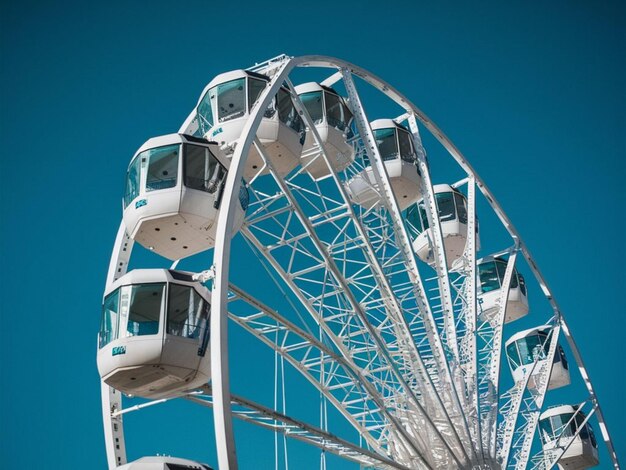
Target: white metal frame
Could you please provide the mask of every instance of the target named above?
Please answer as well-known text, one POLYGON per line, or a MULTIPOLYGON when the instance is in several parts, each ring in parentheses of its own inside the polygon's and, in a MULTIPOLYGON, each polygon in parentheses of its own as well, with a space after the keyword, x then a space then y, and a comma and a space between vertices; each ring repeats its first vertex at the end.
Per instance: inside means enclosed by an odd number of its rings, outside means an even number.
MULTIPOLYGON (((526 425, 515 427, 523 399, 527 381, 501 397, 498 388, 505 305, 517 252, 524 256, 554 312, 556 337, 561 331, 567 340, 590 396, 604 441, 616 469, 619 463, 596 396, 580 354, 556 301, 524 242, 489 189, 450 140, 403 95, 378 77, 345 61, 323 56, 278 57, 252 68, 272 77, 252 110, 232 158, 222 197, 215 249, 211 325, 212 396, 219 465, 223 470, 238 468, 232 423, 233 403, 253 409, 262 416, 256 422, 261 425, 268 416, 315 436, 301 439, 363 463, 392 468, 432 468, 444 462, 461 467, 492 464, 497 457, 505 466, 513 437, 517 432, 520 451, 515 457, 518 469, 526 465, 547 382, 532 393, 535 406, 525 417, 526 425), (265 159, 281 196, 256 193, 256 206, 241 232, 318 322, 331 348, 229 283, 231 236, 246 157, 253 144, 263 156, 263 147, 254 139, 265 109, 285 82, 293 94, 294 101, 330 166, 326 152, 311 120, 288 79, 294 67, 321 67, 337 70, 322 83, 329 86, 342 79, 347 90, 363 150, 367 153, 382 200, 378 209, 355 211, 336 173, 332 175, 341 198, 335 201, 311 194, 319 203, 320 211, 312 216, 301 209, 298 199, 306 196, 306 189, 274 172, 269 158, 265 159), (371 451, 358 449, 320 430, 231 394, 229 382, 228 343, 229 304, 239 299, 259 309, 258 315, 245 317, 230 314, 231 319, 276 351, 304 375, 362 434, 371 451), (396 122, 408 119, 417 153, 429 223, 433 230, 438 305, 434 305, 427 294, 427 281, 422 280, 406 229, 352 76, 361 78, 407 111, 396 122), (418 122, 430 131, 467 174, 468 202, 468 239, 463 268, 454 273, 448 271, 429 169, 419 133, 418 122), (507 266, 498 315, 490 321, 481 320, 476 302, 476 185, 515 242, 507 266), (268 220, 284 231, 277 239, 300 257, 318 262, 295 272, 272 256, 272 250, 253 233, 268 220), (352 277, 346 278, 334 248, 356 250, 367 263, 352 277), (323 297, 308 296, 302 285, 310 275, 323 273, 323 297), (317 237, 316 229, 323 224, 345 237, 332 246, 317 237), (497 416, 493 411, 500 398, 505 398, 502 438, 496 439, 497 416), (323 316, 314 306, 324 306, 324 295, 335 298, 334 315, 323 316), (387 453, 391 441, 398 443, 393 458, 406 463, 393 463, 387 453), (394 286, 389 274, 405 276, 406 282, 394 286), (374 219, 386 231, 384 236, 371 228, 374 219), (268 332, 282 332, 281 345, 271 338, 268 332), (300 233, 291 237, 292 220, 299 223, 300 233), (489 336, 481 350, 476 342, 481 334, 489 336), (285 213, 294 218, 281 225, 276 221, 285 213), (365 415, 354 412, 354 402, 366 408, 365 415), (367 293, 357 299, 352 289, 367 289, 367 293), (393 254, 385 257, 382 245, 391 245, 393 254), (315 252, 301 247, 306 238, 315 252), (463 335, 457 336, 458 322, 463 322, 463 335), (424 438, 419 429, 425 427, 430 430, 424 438)), ((103 384, 102 399, 107 455, 110 470, 126 462, 120 393, 103 384)), ((133 245, 122 222, 114 245, 106 286, 126 272, 133 245)), ((183 133, 194 130, 195 109, 180 128, 183 133)), ((549 377, 550 366, 540 365, 540 375, 549 377)), ((207 402, 206 397, 191 395, 190 400, 207 402)), ((286 427, 274 431, 292 434, 286 427)))

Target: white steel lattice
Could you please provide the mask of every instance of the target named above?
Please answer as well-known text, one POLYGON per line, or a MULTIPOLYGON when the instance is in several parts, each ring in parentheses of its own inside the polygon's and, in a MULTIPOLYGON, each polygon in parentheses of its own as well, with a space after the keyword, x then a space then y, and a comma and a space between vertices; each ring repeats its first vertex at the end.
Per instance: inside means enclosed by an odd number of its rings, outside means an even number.
MULTIPOLYGON (((294 58, 282 55, 250 68, 271 78, 251 109, 239 140, 222 149, 231 153, 230 167, 222 191, 211 275, 198 276, 204 281, 210 280, 213 288, 211 326, 212 385, 185 395, 188 400, 214 408, 220 469, 237 469, 231 418, 235 417, 310 444, 371 468, 527 468, 539 415, 544 403, 559 336, 562 331, 579 365, 593 407, 586 419, 596 416, 616 469, 617 459, 594 392, 564 318, 526 246, 489 190, 458 150, 428 118, 390 85, 350 63, 321 56, 294 58), (360 435, 366 447, 358 446, 323 429, 231 393, 229 384, 227 321, 242 328, 293 367, 360 435), (354 79, 363 79, 404 110, 394 121, 406 124, 412 138, 425 213, 431 232, 432 265, 424 268, 412 249, 419 232, 403 215, 354 79), (500 393, 504 325, 509 294, 518 255, 524 256, 554 311, 549 349, 510 390, 500 393), (345 137, 355 150, 355 161, 340 173, 333 172, 329 153, 305 105, 296 93, 289 74, 296 67, 329 67, 333 73, 321 83, 327 86, 339 83, 345 88, 354 124, 345 137), (281 87, 288 92, 314 143, 307 156, 317 155, 331 171, 329 177, 314 181, 302 165, 283 177, 256 133, 264 111, 281 87), (430 130, 466 174, 454 187, 467 189, 467 239, 463 255, 450 267, 428 158, 419 132, 430 130), (251 195, 245 221, 240 232, 254 253, 295 301, 294 312, 283 316, 265 299, 258 299, 230 282, 231 234, 242 183, 251 195), (500 254, 508 256, 498 299, 493 307, 484 310, 478 302, 479 280, 477 262, 477 200, 482 194, 510 235, 514 246, 500 254), (347 183, 368 168, 371 172, 370 188, 377 197, 373 204, 361 207, 352 201, 347 183), (248 152, 253 149, 260 155, 269 174, 241 183, 248 152), (312 335, 310 325, 320 331, 312 335)), ((109 468, 126 462, 122 414, 151 406, 155 401, 123 410, 120 393, 103 384, 102 397, 109 468)), ((107 286, 126 272, 134 242, 121 224, 111 262, 107 286)), ((552 468, 568 447, 535 454, 530 462, 537 470, 552 468)), ((194 109, 181 128, 181 134, 198 134, 198 117, 194 109)))

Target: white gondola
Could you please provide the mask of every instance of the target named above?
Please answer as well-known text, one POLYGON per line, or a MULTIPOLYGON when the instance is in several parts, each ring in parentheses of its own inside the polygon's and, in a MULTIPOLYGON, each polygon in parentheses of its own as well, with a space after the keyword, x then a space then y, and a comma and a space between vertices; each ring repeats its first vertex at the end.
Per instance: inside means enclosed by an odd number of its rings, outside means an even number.
POLYGON ((138 269, 128 273, 113 283, 105 293, 100 331, 97 360, 100 377, 110 386, 125 393, 148 398, 159 398, 176 396, 207 383, 210 377, 209 330, 210 302, 210 291, 198 282, 194 282, 190 273, 161 269, 138 269))
MULTIPOLYGON (((499 257, 494 257, 488 256, 477 261, 479 279, 478 294, 478 301, 481 307, 483 313, 488 314, 497 309, 507 265, 507 261, 499 257)), ((504 322, 508 323, 518 319, 526 315, 529 310, 527 291, 524 277, 514 268, 512 275, 506 307, 504 322)))
MULTIPOLYGON (((393 191, 401 211, 416 201, 420 194, 421 180, 416 163, 417 159, 411 135, 406 128, 390 119, 379 119, 370 124, 393 191)), ((351 179, 347 184, 348 192, 354 202, 366 208, 370 208, 378 203, 381 199, 380 190, 377 186, 375 177, 371 166, 367 166, 363 171, 351 179)))
POLYGON ((558 467, 562 470, 581 470, 597 466, 599 462, 597 443, 592 427, 588 422, 583 425, 586 415, 575 406, 569 405, 561 405, 549 409, 540 415, 539 428, 544 457, 547 462, 552 462, 552 455, 567 447, 566 451, 562 454, 558 462, 558 467))
MULTIPOLYGON (((345 169, 355 160, 355 147, 348 141, 352 133, 351 128, 352 114, 347 105, 344 98, 339 96, 334 89, 313 82, 298 85, 295 89, 304 106, 307 110, 324 145, 332 170, 336 173, 345 169)), ((301 158, 301 163, 307 172, 315 181, 329 176, 331 172, 323 158, 322 153, 310 130, 306 136, 301 158)))
MULTIPOLYGON (((214 246, 221 195, 229 163, 216 146, 203 139, 179 134, 172 134, 149 139, 137 152, 130 163, 127 174, 123 218, 129 236, 145 247, 171 260, 181 259, 208 249, 214 246)), ((248 202, 248 190, 242 185, 233 233, 239 230, 244 218, 248 202)))
MULTIPOLYGON (((546 325, 519 332, 512 336, 506 343, 506 353, 509 365, 515 382, 518 382, 524 379, 526 373, 531 370, 536 359, 545 360, 549 351, 551 339, 550 332, 553 327, 546 325)), ((559 388, 570 384, 570 377, 568 363, 563 348, 557 344, 557 349, 555 354, 548 386, 548 390, 559 388)), ((528 383, 528 388, 537 388, 532 376, 528 383)), ((535 374, 539 369, 535 368, 535 374)))
MULTIPOLYGON (((243 129, 249 117, 250 111, 269 81, 267 76, 244 70, 236 70, 218 75, 204 89, 196 109, 198 132, 208 140, 218 142, 227 154, 231 154, 240 140, 243 129)), ((265 111, 257 132, 257 136, 272 164, 282 177, 287 174, 299 164, 305 136, 304 124, 296 110, 290 94, 286 88, 281 88, 272 103, 265 111)), ((256 148, 252 145, 249 152, 243 178, 250 181, 257 175, 267 174, 269 170, 256 148)))
POLYGON ((119 467, 115 470, 213 470, 208 465, 196 462, 190 460, 166 456, 156 456, 152 457, 143 457, 137 460, 119 467))
MULTIPOLYGON (((433 185, 441 229, 448 268, 452 268, 454 264, 464 253, 467 239, 467 199, 461 192, 447 184, 433 185)), ((416 235, 413 242, 413 250, 422 261, 432 265, 434 261, 433 247, 433 233, 428 221, 423 199, 406 210, 405 217, 412 231, 416 235)), ((478 231, 478 224, 476 224, 476 251, 480 249, 480 241, 478 231)))

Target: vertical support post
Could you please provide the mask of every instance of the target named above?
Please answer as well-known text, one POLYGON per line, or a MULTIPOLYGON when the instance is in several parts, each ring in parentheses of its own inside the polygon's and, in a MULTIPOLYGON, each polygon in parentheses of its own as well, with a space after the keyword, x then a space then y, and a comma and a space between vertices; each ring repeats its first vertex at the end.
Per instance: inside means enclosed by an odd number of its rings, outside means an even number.
POLYGON ((456 377, 459 363, 459 355, 456 331, 456 325, 453 308, 448 268, 444 242, 438 210, 429 168, 426 160, 426 156, 419 133, 415 116, 410 113, 408 121, 417 155, 417 161, 421 174, 422 180, 421 191, 424 199, 427 217, 432 234, 430 241, 434 259, 434 266, 438 275, 438 283, 441 300, 441 304, 444 314, 444 327, 446 334, 446 345, 453 358, 451 366, 453 377, 456 377))
MULTIPOLYGON (((109 470, 113 470, 117 467, 127 462, 122 415, 113 418, 112 413, 122 409, 122 398, 121 393, 101 381, 101 400, 106 453, 109 470)), ((111 257, 105 287, 105 291, 109 289, 110 285, 126 273, 134 242, 127 234, 125 225, 122 221, 118 230, 111 257)))
POLYGON ((471 408, 471 415, 473 436, 479 450, 480 457, 484 462, 484 450, 482 444, 482 439, 478 393, 477 364, 477 276, 476 253, 476 236, 477 232, 476 215, 476 197, 475 177, 470 174, 467 181, 468 204, 467 242, 465 256, 467 265, 466 290, 466 334, 468 338, 464 364, 466 384, 471 408))
POLYGON ((488 428, 486 431, 489 438, 489 442, 490 456, 496 457, 497 415, 497 411, 500 394, 499 389, 500 366, 502 353, 502 343, 503 327, 506 316, 506 308, 508 301, 510 291, 510 287, 517 257, 517 250, 515 249, 509 256, 499 298, 499 309, 493 325, 494 331, 489 358, 488 373, 489 380, 491 383, 491 394, 483 397, 483 403, 489 410, 486 425, 488 428))
POLYGON ((107 461, 109 470, 114 470, 118 467, 127 463, 122 415, 112 416, 113 413, 122 409, 122 398, 120 392, 109 386, 102 381, 101 384, 101 394, 103 418, 105 443, 107 461))

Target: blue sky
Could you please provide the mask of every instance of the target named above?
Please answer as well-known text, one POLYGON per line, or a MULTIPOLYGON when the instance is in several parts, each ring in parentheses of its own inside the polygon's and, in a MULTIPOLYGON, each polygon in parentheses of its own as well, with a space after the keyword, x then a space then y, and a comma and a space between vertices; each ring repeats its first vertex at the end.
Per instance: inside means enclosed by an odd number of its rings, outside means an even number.
MULTIPOLYGON (((175 131, 194 105, 203 87, 214 75, 278 55, 325 54, 348 60, 385 78, 425 111, 457 144, 491 188, 529 246, 568 319, 593 380, 620 455, 626 451, 626 431, 618 425, 626 419, 623 401, 625 368, 623 363, 625 228, 623 213, 626 148, 626 10, 623 2, 556 1, 543 4, 526 2, 399 2, 382 6, 377 2, 245 3, 231 2, 41 2, 27 1, 0 4, 0 127, 4 176, 0 191, 3 305, 1 309, 0 356, 1 403, 0 454, 6 467, 39 468, 43 457, 47 468, 105 468, 100 411, 99 382, 95 361, 100 304, 110 252, 119 222, 125 168, 136 149, 150 137, 175 131)), ((210 412, 175 403, 128 420, 129 457, 160 452, 192 457, 216 465, 210 412)), ((271 436, 245 426, 237 426, 238 448, 243 468, 272 468, 271 436)), ((316 468, 319 454, 303 446, 290 444, 290 456, 299 468, 316 468)), ((253 357, 242 333, 233 332, 233 362, 249 368, 253 357)), ((272 378, 258 372, 247 372, 233 379, 238 391, 257 386, 271 387, 272 378)), ((353 468, 333 460, 333 468, 353 468)))

